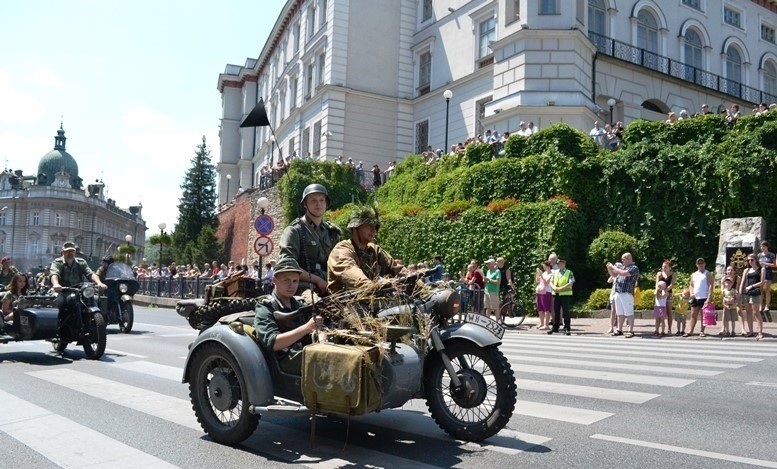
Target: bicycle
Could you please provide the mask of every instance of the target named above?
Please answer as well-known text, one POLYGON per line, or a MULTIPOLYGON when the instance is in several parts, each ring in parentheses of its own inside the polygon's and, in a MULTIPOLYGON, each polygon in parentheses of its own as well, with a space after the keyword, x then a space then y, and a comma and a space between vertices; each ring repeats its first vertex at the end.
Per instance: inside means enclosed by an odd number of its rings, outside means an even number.
POLYGON ((505 328, 514 329, 520 326, 524 322, 526 314, 526 310, 521 300, 517 298, 513 289, 508 289, 505 295, 500 308, 500 322, 505 328))

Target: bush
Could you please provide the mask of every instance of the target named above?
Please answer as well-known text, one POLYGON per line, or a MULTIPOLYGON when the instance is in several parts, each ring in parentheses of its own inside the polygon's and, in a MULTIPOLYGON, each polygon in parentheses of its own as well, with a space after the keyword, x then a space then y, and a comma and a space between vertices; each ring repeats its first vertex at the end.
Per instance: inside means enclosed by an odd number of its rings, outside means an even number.
POLYGON ((531 135, 527 140, 527 148, 523 153, 536 155, 552 151, 560 153, 577 161, 581 161, 596 154, 598 150, 596 145, 590 137, 584 133, 562 122, 558 122, 531 135))
MULTIPOLYGON (((588 248, 588 262, 593 266, 597 267, 601 272, 607 262, 615 262, 619 261, 623 253, 630 252, 635 260, 638 258, 638 253, 637 240, 633 237, 621 231, 615 230, 606 230, 601 232, 597 238, 592 241, 588 248)), ((604 279, 608 276, 606 270, 604 270, 604 279)))
POLYGON ((278 184, 280 190, 284 217, 289 223, 305 212, 300 205, 301 197, 305 187, 310 184, 317 183, 324 185, 328 190, 330 202, 330 209, 336 209, 353 201, 364 202, 366 198, 366 193, 359 183, 359 177, 352 167, 345 165, 339 165, 332 162, 324 162, 300 160, 293 160, 287 173, 281 179, 278 184))
POLYGON ((590 311, 593 310, 598 310, 607 309, 609 306, 609 300, 611 289, 609 288, 603 289, 605 288, 592 291, 585 303, 585 309, 590 311))

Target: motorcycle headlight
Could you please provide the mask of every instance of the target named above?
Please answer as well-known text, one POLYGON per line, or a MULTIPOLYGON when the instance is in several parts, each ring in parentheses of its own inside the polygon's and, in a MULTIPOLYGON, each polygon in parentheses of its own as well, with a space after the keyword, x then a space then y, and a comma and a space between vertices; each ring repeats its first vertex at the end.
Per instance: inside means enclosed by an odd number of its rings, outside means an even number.
POLYGON ((432 296, 437 300, 435 309, 439 313, 441 317, 448 318, 453 318, 459 313, 460 307, 460 297, 459 293, 452 289, 445 289, 437 292, 432 296))
POLYGON ((122 294, 127 292, 128 291, 128 287, 127 284, 121 283, 120 282, 118 289, 119 287, 119 290, 122 294))
POLYGON ((94 297, 96 292, 95 287, 90 285, 83 288, 82 293, 85 297, 90 298, 94 297))

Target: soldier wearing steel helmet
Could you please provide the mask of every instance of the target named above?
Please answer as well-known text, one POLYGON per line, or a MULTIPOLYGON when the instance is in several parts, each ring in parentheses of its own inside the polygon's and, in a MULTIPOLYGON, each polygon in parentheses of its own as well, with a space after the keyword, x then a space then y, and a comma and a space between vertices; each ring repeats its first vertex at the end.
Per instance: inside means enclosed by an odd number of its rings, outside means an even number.
POLYGON ((334 248, 329 256, 328 267, 329 291, 333 293, 355 289, 369 288, 382 277, 398 275, 404 271, 403 267, 394 261, 391 255, 373 242, 380 225, 377 212, 373 207, 366 206, 357 208, 351 213, 347 227, 351 232, 351 239, 339 242, 334 248))
POLYGON ((316 289, 321 295, 327 293, 327 260, 330 253, 341 237, 341 230, 335 225, 322 219, 329 206, 330 201, 327 189, 322 184, 310 184, 304 189, 300 203, 307 213, 297 219, 284 229, 280 242, 280 258, 289 257, 295 260, 303 272, 300 276, 299 288, 296 294, 300 294, 306 290, 316 289))

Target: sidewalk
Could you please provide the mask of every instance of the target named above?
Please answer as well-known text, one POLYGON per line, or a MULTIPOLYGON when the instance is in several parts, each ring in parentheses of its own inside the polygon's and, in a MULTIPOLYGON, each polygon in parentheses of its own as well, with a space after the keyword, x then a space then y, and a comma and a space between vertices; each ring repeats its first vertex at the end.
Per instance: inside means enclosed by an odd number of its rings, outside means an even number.
MULTIPOLYGON (((654 337, 653 333, 655 329, 655 323, 653 319, 642 319, 637 315, 634 327, 635 338, 662 340, 706 340, 745 341, 756 342, 755 338, 742 337, 738 335, 734 337, 718 337, 718 332, 722 331, 722 322, 718 320, 718 325, 705 327, 706 337, 699 337, 699 324, 697 323, 692 339, 679 336, 654 337)), ((609 317, 600 318, 572 318, 572 336, 609 336, 606 332, 609 327, 609 317)), ((522 325, 516 330, 522 333, 546 335, 548 331, 535 329, 540 320, 536 317, 527 317, 522 325)), ((764 322, 764 337, 763 342, 777 343, 777 322, 764 322)), ((686 332, 690 327, 690 317, 686 324, 686 332)), ((738 322, 736 326, 737 334, 741 333, 738 322)), ((621 337, 612 337, 613 340, 625 340, 621 337)), ((757 334, 757 325, 754 320, 753 326, 757 334)), ((673 323, 673 335, 676 330, 673 323)), ((777 313, 772 311, 773 316, 777 313)))

